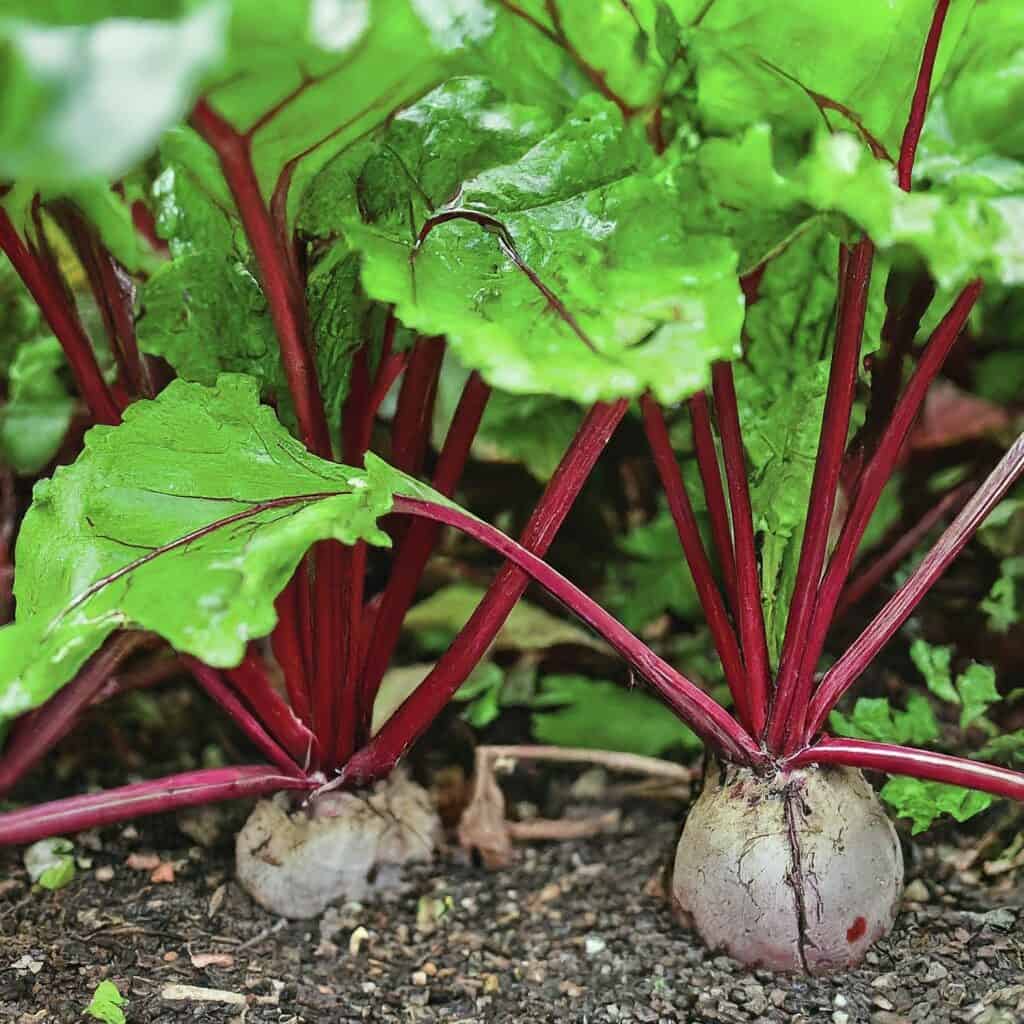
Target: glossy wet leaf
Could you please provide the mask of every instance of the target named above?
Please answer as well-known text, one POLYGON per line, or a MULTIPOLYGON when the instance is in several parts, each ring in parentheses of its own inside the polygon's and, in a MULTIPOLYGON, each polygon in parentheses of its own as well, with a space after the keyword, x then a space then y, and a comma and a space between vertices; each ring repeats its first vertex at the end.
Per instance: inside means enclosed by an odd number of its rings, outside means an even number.
POLYGON ((276 622, 273 602, 307 549, 321 538, 388 544, 376 521, 391 507, 391 486, 402 474, 355 470, 315 458, 290 436, 267 407, 259 405, 256 384, 249 378, 226 376, 213 389, 177 380, 157 400, 132 404, 121 427, 93 427, 78 460, 37 485, 17 541, 16 622, 0 630, 0 719, 7 719, 41 703, 72 676, 115 628, 134 627, 154 630, 176 647, 218 667, 238 664, 250 639, 268 634, 276 622))
MULTIPOLYGON (((347 238, 363 255, 363 283, 372 298, 392 303, 403 322, 426 334, 446 334, 460 361, 505 391, 548 394, 587 403, 651 389, 664 401, 674 401, 705 384, 711 361, 735 355, 742 309, 733 248, 724 238, 689 231, 680 217, 688 198, 678 191, 672 175, 659 171, 638 125, 625 123, 614 104, 590 95, 557 128, 512 162, 487 168, 459 184, 457 207, 471 214, 444 220, 417 241, 425 222, 421 219, 350 223, 347 238)), ((437 207, 436 214, 450 217, 452 205, 437 207)))

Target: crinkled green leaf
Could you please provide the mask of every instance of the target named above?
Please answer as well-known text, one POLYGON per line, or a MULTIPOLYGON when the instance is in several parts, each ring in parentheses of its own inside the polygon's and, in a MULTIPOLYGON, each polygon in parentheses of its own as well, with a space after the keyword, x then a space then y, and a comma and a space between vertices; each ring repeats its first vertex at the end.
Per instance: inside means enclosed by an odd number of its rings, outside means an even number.
MULTIPOLYGON (((681 67, 683 58, 682 28, 696 13, 701 3, 687 0, 631 0, 627 5, 618 0, 589 0, 583 3, 564 0, 549 4, 544 0, 526 0, 515 4, 495 4, 499 11, 498 31, 505 30, 507 39, 528 50, 546 49, 540 60, 549 65, 555 60, 551 50, 563 52, 565 67, 562 73, 577 90, 585 86, 598 88, 628 108, 645 108, 675 86, 673 70, 681 67)), ((512 77, 516 69, 501 67, 496 72, 504 80, 521 81, 523 76, 512 77)), ((493 43, 488 52, 496 52, 493 43)))
POLYGON ((943 814, 950 814, 957 822, 964 822, 989 807, 995 798, 989 794, 951 785, 899 776, 890 778, 879 794, 893 809, 897 816, 910 818, 912 822, 912 833, 917 834, 926 829, 943 814))
POLYGON ((990 706, 1002 699, 995 684, 995 671, 989 666, 973 662, 953 680, 951 669, 952 647, 930 644, 921 637, 912 642, 910 653, 913 661, 924 677, 929 690, 944 700, 961 705, 960 726, 963 728, 980 718, 990 706))
POLYGON ((615 750, 656 757, 673 748, 681 748, 689 752, 700 748, 700 741, 665 705, 641 690, 624 688, 612 682, 595 680, 579 675, 552 675, 544 678, 541 692, 533 703, 535 708, 555 708, 559 710, 536 712, 532 715, 532 731, 539 742, 571 747, 584 747, 615 750))
POLYGON ((54 458, 67 432, 75 403, 61 374, 66 364, 62 348, 53 336, 45 336, 23 343, 18 349, 10 369, 7 401, 0 409, 0 457, 17 472, 26 475, 38 472, 54 458))
MULTIPOLYGON (((363 253, 363 283, 372 298, 393 304, 402 322, 426 334, 446 334, 460 361, 503 390, 555 395, 587 403, 652 388, 663 400, 675 400, 705 383, 709 362, 734 355, 742 312, 734 252, 724 238, 693 232, 680 219, 689 197, 678 190, 672 174, 660 172, 639 124, 627 123, 615 105, 593 94, 584 98, 559 126, 536 140, 509 129, 507 106, 488 92, 461 89, 440 92, 453 106, 477 104, 504 115, 486 118, 457 110, 459 122, 468 124, 472 167, 459 166, 439 139, 441 156, 425 165, 438 176, 427 182, 423 155, 402 159, 409 137, 423 138, 422 121, 442 99, 428 97, 422 114, 413 108, 384 135, 361 168, 343 161, 354 196, 346 229, 348 241, 363 253), (438 224, 417 244, 428 213, 449 214, 454 204, 488 219, 484 224, 460 217, 438 224), (511 161, 487 164, 485 157, 503 143, 520 149, 511 161), (396 152, 389 149, 390 134, 396 133, 396 152)), ((457 135, 447 143, 458 148, 457 135)))
MULTIPOLYGON (((293 427, 294 416, 276 334, 255 262, 210 150, 191 130, 182 128, 167 134, 160 152, 163 168, 153 185, 158 232, 167 240, 173 258, 150 275, 141 288, 138 339, 143 351, 164 357, 183 378, 212 386, 221 372, 244 372, 259 380, 263 397, 274 401, 284 422, 293 427)), ((339 244, 308 274, 307 299, 320 388, 333 436, 338 436, 342 402, 349 387, 351 354, 364 340, 366 304, 359 285, 357 258, 339 244)))
POLYGON ((939 729, 928 698, 915 693, 908 698, 906 710, 894 709, 887 698, 858 698, 849 717, 839 712, 832 712, 830 716, 831 729, 838 735, 892 743, 922 745, 930 742, 938 737, 939 729))
POLYGON ((999 575, 980 604, 981 610, 986 614, 989 628, 997 632, 1006 632, 1020 621, 1023 615, 1024 597, 1024 556, 1004 559, 1000 563, 999 575))
POLYGON ((705 187, 728 211, 702 214, 735 238, 742 269, 753 266, 824 215, 840 214, 870 236, 880 251, 909 252, 922 259, 941 287, 949 290, 977 277, 1010 285, 1024 281, 1024 253, 1019 226, 1024 215, 1024 193, 996 195, 937 188, 909 194, 898 188, 892 167, 874 158, 852 134, 819 134, 804 157, 784 164, 773 149, 771 128, 756 123, 742 136, 707 141, 694 156, 705 187))
POLYGON ((995 684, 996 673, 990 666, 974 662, 957 678, 957 691, 962 707, 959 725, 963 728, 983 716, 988 708, 1002 699, 995 684))
POLYGON ((911 645, 910 654, 915 665, 924 677, 929 690, 942 699, 954 703, 958 703, 958 697, 952 681, 951 664, 953 649, 949 646, 930 644, 922 638, 917 638, 911 645))
POLYGON ((978 759, 985 761, 995 761, 1014 766, 1024 765, 1024 729, 1020 729, 991 738, 977 754, 978 759))
POLYGON ((162 5, 150 4, 145 17, 118 16, 123 6, 108 2, 77 9, 72 15, 83 24, 67 23, 72 9, 49 3, 6 5, 0 23, 0 45, 4 49, 6 67, 0 93, 0 177, 63 185, 90 178, 118 177, 154 146, 161 132, 187 112, 202 75, 221 58, 226 24, 224 3, 212 2, 183 11, 176 5, 162 5))
POLYGON ((176 380, 155 400, 130 405, 121 427, 93 427, 78 460, 37 485, 17 541, 16 623, 0 630, 0 721, 39 705, 68 680, 115 628, 136 627, 156 631, 178 649, 219 667, 238 664, 250 639, 268 634, 276 622, 273 602, 309 546, 322 538, 388 544, 376 520, 391 507, 391 482, 402 478, 394 471, 355 470, 310 456, 259 401, 254 380, 225 375, 213 389, 176 380))
POLYGON ((125 1024, 126 1018, 123 1008, 126 1001, 114 983, 109 980, 103 980, 97 987, 85 1011, 91 1017, 106 1024, 125 1024))

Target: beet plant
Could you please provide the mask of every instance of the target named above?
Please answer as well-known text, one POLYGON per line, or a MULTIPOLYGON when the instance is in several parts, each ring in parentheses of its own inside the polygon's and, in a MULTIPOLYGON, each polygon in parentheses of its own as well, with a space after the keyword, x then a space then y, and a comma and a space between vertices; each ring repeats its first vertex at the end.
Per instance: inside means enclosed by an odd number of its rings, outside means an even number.
POLYGON ((196 771, 0 814, 0 841, 13 844, 228 797, 265 796, 238 839, 239 873, 256 897, 281 913, 312 914, 338 895, 359 896, 408 858, 429 856, 438 823, 421 789, 391 772, 469 676, 532 579, 601 636, 707 745, 705 789, 687 819, 675 864, 674 902, 710 944, 748 963, 815 972, 852 964, 892 925, 903 879, 900 844, 862 769, 1022 799, 1024 776, 1001 767, 892 743, 828 736, 828 717, 1024 469, 1024 440, 1017 440, 974 492, 940 504, 939 517, 962 505, 939 539, 853 643, 825 662, 830 626, 846 602, 861 544, 927 394, 986 288, 1020 284, 1023 144, 1012 112, 1021 95, 1021 11, 1014 2, 867 0, 853 8, 804 1, 754 12, 744 1, 360 0, 265 6, 235 3, 133 5, 131 18, 99 5, 18 5, 0 21, 9 68, 3 83, 1 246, 63 353, 92 425, 76 457, 37 484, 16 541, 15 620, 0 631, 0 787, 9 788, 109 690, 110 673, 147 637, 159 636, 262 753, 262 763, 196 771), (727 711, 543 558, 634 399, 731 696, 727 711), (587 410, 517 542, 451 500, 492 401, 574 401, 587 410), (444 526, 462 531, 506 559, 482 600, 424 680, 375 732, 373 705, 428 560, 444 526), (677 407, 688 416, 709 528, 703 535, 669 433, 677 407), (436 458, 428 445, 440 377, 454 360, 469 373, 436 458), (389 428, 378 414, 397 390, 389 428))

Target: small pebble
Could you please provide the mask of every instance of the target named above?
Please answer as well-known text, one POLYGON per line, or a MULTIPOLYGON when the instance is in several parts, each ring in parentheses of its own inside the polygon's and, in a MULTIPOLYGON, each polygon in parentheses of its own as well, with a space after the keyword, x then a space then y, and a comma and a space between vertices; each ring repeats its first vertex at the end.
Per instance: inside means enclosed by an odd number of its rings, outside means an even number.
POLYGON ((915 879, 908 884, 904 892, 904 899, 908 901, 921 903, 929 901, 930 895, 928 888, 922 880, 915 879))
POLYGON ((428 975, 422 970, 418 970, 412 974, 412 984, 418 986, 426 986, 428 983, 428 975))
POLYGON ((369 938, 369 933, 365 927, 361 925, 353 930, 350 936, 348 947, 351 956, 358 956, 363 943, 369 938))

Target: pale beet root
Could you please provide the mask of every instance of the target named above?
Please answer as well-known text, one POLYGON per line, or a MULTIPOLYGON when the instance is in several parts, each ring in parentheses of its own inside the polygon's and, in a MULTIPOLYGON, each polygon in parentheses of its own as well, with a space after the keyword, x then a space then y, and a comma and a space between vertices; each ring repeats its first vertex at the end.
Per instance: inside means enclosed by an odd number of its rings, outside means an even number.
POLYGON ((903 881, 903 858, 896 832, 869 784, 858 770, 835 767, 812 767, 760 776, 750 770, 712 763, 706 773, 703 792, 690 811, 677 849, 672 888, 673 905, 683 922, 695 928, 711 950, 723 951, 743 963, 783 971, 823 973, 857 964, 871 944, 889 932, 896 918, 903 881))
POLYGON ((441 833, 441 824, 427 792, 398 771, 366 793, 329 792, 315 801, 309 809, 292 809, 286 793, 258 802, 236 839, 236 871, 238 880, 256 901, 275 914, 291 918, 308 918, 317 915, 335 900, 361 900, 371 893, 398 887, 403 865, 431 860, 441 833))

